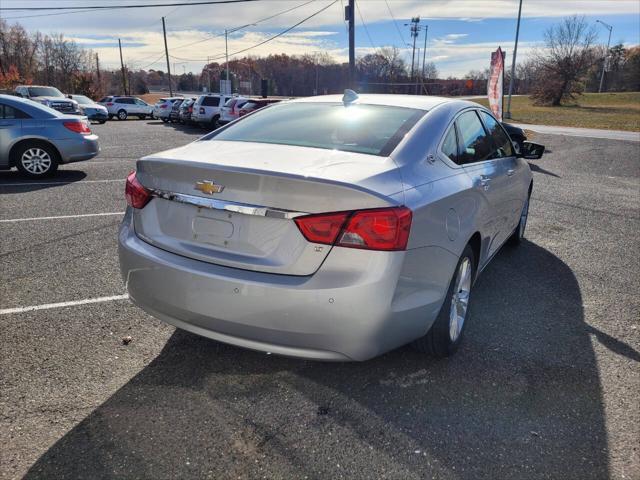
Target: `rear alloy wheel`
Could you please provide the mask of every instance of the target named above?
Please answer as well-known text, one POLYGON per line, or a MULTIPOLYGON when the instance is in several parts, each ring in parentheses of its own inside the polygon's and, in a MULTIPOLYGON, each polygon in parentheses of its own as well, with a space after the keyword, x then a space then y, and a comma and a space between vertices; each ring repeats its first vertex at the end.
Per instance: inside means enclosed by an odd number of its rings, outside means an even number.
POLYGON ((520 218, 518 225, 516 229, 508 240, 508 243, 513 246, 518 246, 524 240, 524 236, 526 228, 528 218, 530 198, 530 193, 529 193, 522 210, 520 218))
POLYGON ((216 115, 212 118, 211 123, 211 128, 215 130, 218 126, 219 118, 221 118, 217 115, 216 115))
POLYGON ((19 148, 16 154, 16 166, 23 175, 36 178, 46 177, 52 175, 58 168, 57 152, 51 146, 43 144, 28 144, 19 148))
POLYGON ((475 272, 475 258, 473 250, 467 245, 460 258, 439 314, 428 333, 412 343, 413 347, 419 351, 438 357, 444 357, 452 355, 459 347, 469 313, 469 305, 475 272))
POLYGON ((119 120, 126 120, 128 115, 127 114, 126 110, 122 109, 117 112, 117 116, 119 120))

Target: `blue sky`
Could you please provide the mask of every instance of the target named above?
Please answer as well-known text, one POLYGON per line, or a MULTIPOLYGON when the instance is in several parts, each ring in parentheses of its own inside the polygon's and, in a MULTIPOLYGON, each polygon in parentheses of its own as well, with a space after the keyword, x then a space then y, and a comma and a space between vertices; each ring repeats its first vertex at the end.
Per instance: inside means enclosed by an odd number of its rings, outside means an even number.
MULTIPOLYGON (((254 22, 274 14, 304 4, 305 0, 268 0, 237 5, 190 6, 186 0, 184 6, 117 11, 85 12, 61 15, 31 17, 45 12, 0 11, 0 15, 9 22, 18 21, 31 30, 62 33, 100 54, 102 64, 109 68, 118 66, 117 38, 123 38, 125 62, 132 68, 165 69, 160 18, 166 15, 170 50, 177 71, 200 71, 207 57, 219 58, 224 55, 224 38, 218 34, 225 29, 254 22)), ((384 46, 398 46, 409 63, 411 50, 404 42, 410 42, 409 28, 404 26, 413 15, 421 15, 423 25, 429 25, 427 59, 435 62, 441 76, 462 75, 472 69, 482 69, 487 66, 490 53, 499 45, 511 55, 519 0, 357 0, 360 14, 356 13, 356 40, 357 54, 362 55, 384 46), (369 36, 363 26, 362 18, 366 24, 369 36), (396 21, 391 20, 390 9, 396 21)), ((584 15, 587 21, 596 25, 600 43, 606 43, 607 30, 594 21, 599 19, 614 26, 612 43, 640 44, 640 0, 524 0, 518 59, 525 59, 536 46, 541 46, 544 31, 565 16, 573 14, 584 15)), ((247 52, 256 55, 275 53, 303 54, 322 51, 330 54, 339 62, 347 59, 347 32, 342 17, 341 0, 286 35, 247 52)), ((331 0, 315 0, 290 12, 235 33, 229 39, 229 52, 251 47, 331 4, 331 0)), ((0 7, 41 6, 123 5, 129 3, 168 3, 172 0, 0 0, 0 7)), ((423 48, 424 30, 417 41, 417 46, 423 48)))

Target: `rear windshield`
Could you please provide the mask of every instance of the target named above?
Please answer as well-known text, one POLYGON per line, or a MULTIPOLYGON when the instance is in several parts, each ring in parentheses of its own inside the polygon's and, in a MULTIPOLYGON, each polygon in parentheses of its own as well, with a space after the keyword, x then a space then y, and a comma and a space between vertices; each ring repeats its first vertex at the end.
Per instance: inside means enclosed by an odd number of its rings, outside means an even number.
POLYGON ((204 97, 201 103, 201 105, 206 106, 218 106, 219 104, 219 97, 204 97))
POLYGON ((214 132, 204 139, 251 142, 311 147, 385 156, 389 155, 405 135, 427 111, 421 110, 389 106, 373 105, 354 105, 346 107, 340 103, 290 103, 269 106, 226 128, 214 132))

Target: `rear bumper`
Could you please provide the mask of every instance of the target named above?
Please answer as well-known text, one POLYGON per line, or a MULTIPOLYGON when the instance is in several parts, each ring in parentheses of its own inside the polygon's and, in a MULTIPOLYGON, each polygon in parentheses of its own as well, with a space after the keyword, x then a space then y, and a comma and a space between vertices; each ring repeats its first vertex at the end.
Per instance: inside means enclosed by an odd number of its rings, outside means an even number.
MULTIPOLYGON (((255 272, 215 265, 175 255, 144 242, 134 234, 129 211, 121 226, 119 236, 119 254, 121 273, 132 301, 153 316, 178 327, 212 339, 242 347, 301 358, 338 361, 366 360, 404 344, 426 333, 439 309, 444 291, 427 291, 419 297, 407 291, 402 279, 404 268, 416 262, 411 252, 374 252, 352 249, 334 248, 318 271, 312 276, 293 276, 255 272)), ((410 278, 413 291, 419 282, 410 278)))
POLYGON ((56 141, 56 146, 61 155, 62 163, 71 163, 90 159, 96 156, 100 152, 100 148, 97 135, 93 134, 91 135, 83 136, 77 135, 82 138, 65 139, 56 141))

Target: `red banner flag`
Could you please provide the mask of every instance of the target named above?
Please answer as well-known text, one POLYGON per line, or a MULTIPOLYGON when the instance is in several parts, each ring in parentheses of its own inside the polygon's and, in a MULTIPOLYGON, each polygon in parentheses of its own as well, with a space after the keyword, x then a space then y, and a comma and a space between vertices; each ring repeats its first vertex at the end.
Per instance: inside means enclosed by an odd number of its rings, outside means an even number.
POLYGON ((500 47, 498 47, 497 51, 491 53, 491 61, 489 78, 487 84, 487 94, 490 108, 496 118, 502 121, 503 109, 503 88, 504 66, 504 55, 500 47))

